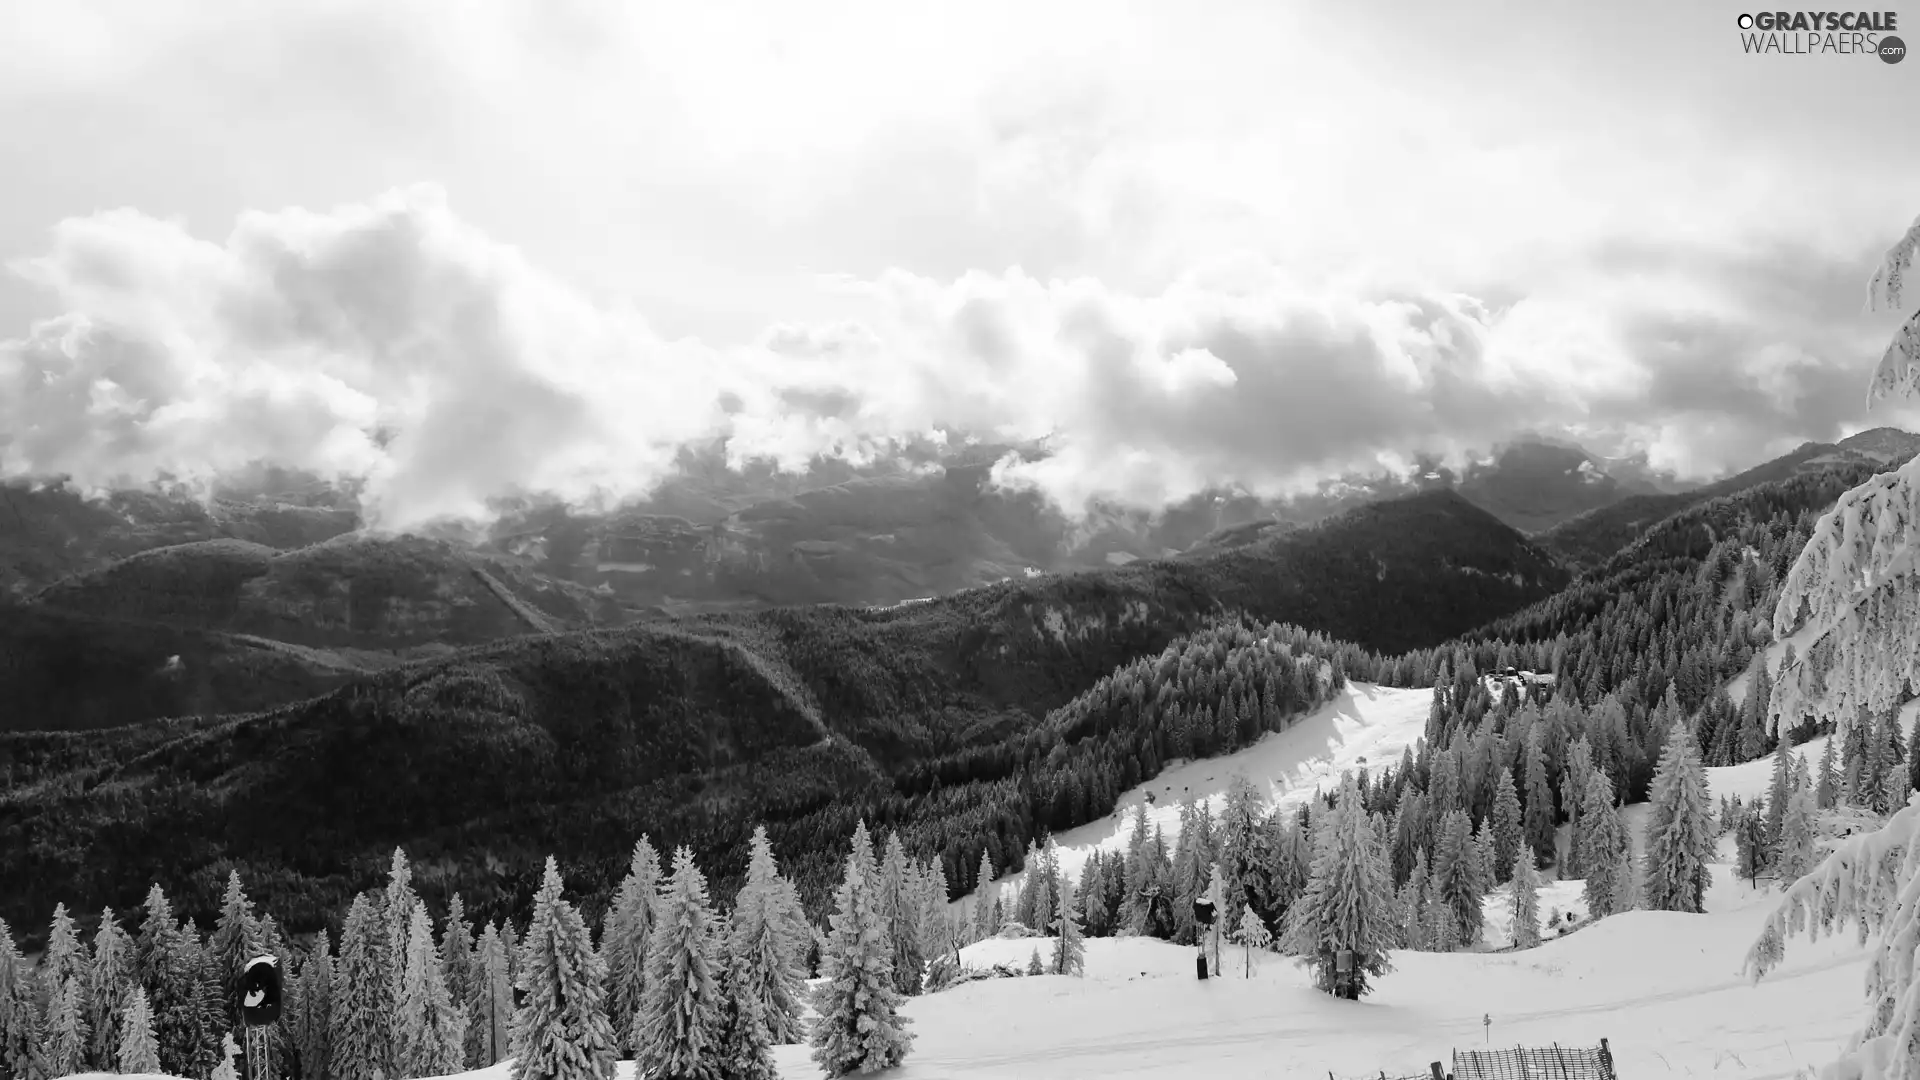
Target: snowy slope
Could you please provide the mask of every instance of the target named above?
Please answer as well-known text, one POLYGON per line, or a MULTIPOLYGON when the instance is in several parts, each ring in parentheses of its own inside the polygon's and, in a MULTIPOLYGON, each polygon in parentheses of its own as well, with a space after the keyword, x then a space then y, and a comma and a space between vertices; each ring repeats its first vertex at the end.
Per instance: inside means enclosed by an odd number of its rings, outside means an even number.
MULTIPOLYGON (((1179 835, 1179 803, 1188 797, 1218 813, 1222 797, 1232 776, 1239 771, 1253 781, 1268 804, 1297 805, 1321 788, 1335 785, 1344 771, 1397 765, 1403 752, 1423 736, 1432 698, 1432 689, 1399 689, 1352 682, 1335 699, 1283 731, 1268 733, 1252 746, 1229 755, 1171 765, 1153 779, 1120 795, 1115 812, 1099 821, 1057 834, 1063 870, 1075 880, 1092 850, 1124 851, 1136 806, 1146 803, 1150 825, 1161 826, 1170 847, 1179 835)), ((1017 885, 1025 878, 1023 872, 995 879, 999 886, 1017 885)), ((956 904, 971 904, 965 897, 956 904)))

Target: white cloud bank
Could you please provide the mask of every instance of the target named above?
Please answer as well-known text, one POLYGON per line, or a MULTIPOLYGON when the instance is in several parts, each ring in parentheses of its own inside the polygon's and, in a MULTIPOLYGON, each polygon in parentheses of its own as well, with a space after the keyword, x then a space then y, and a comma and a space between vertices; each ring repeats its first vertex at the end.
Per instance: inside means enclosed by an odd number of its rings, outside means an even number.
POLYGON ((1126 294, 1092 279, 1040 281, 1017 270, 938 281, 896 270, 857 284, 875 315, 858 322, 773 327, 748 347, 665 339, 639 312, 600 305, 460 219, 437 187, 414 187, 329 211, 247 212, 223 242, 194 237, 182 225, 123 210, 61 221, 47 253, 13 267, 56 295, 63 314, 0 346, 0 477, 70 476, 85 486, 210 476, 260 461, 365 481, 370 516, 388 528, 479 513, 490 496, 547 491, 579 502, 643 494, 667 474, 681 445, 720 433, 736 457, 864 456, 935 429, 1013 440, 1052 434, 1055 456, 1010 471, 1072 509, 1095 497, 1154 507, 1220 483, 1276 493, 1333 473, 1400 462, 1416 452, 1480 449, 1522 430, 1549 428, 1651 446, 1657 462, 1696 472, 1746 463, 1793 431, 1858 417, 1858 370, 1874 331, 1832 326, 1833 297, 1858 292, 1851 265, 1788 251, 1735 253, 1619 247, 1499 304, 1392 280, 1348 276, 1337 289, 1309 293, 1257 257, 1203 265, 1151 295, 1126 294))

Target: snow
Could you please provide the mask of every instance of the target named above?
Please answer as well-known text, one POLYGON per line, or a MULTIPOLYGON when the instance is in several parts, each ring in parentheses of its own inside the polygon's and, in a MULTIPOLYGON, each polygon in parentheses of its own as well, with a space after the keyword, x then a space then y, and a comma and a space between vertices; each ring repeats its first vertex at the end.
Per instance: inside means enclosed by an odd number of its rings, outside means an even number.
MULTIPOLYGON (((1295 806, 1305 801, 1324 786, 1332 789, 1343 772, 1365 767, 1377 775, 1383 766, 1397 767, 1403 752, 1423 737, 1432 699, 1432 688, 1402 689, 1352 682, 1333 700, 1281 732, 1268 732, 1252 746, 1221 757, 1172 763, 1155 778, 1120 795, 1115 811, 1104 819, 1055 835, 1063 872, 1076 881, 1090 851, 1125 851, 1136 807, 1146 801, 1149 824, 1162 827, 1170 850, 1179 833, 1179 805, 1187 797, 1218 815, 1227 785, 1236 772, 1246 774, 1269 805, 1295 806)), ((1025 878, 1023 872, 995 879, 998 886, 1016 886, 1025 878)), ((965 897, 955 905, 970 905, 965 897)))

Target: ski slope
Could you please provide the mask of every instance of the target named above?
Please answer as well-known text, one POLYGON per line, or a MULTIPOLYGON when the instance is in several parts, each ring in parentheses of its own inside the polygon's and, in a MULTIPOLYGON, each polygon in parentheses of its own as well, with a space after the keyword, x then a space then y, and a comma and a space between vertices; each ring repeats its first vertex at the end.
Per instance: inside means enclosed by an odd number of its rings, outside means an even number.
MULTIPOLYGON (((1187 798, 1217 814, 1229 782, 1235 773, 1245 773, 1269 805, 1297 806, 1320 789, 1333 787, 1345 771, 1398 765, 1403 752, 1422 738, 1432 699, 1432 689, 1401 689, 1351 682, 1335 699, 1280 732, 1268 732, 1252 746, 1225 756, 1173 763, 1153 779, 1121 794, 1114 812, 1098 821, 1055 835, 1063 871, 1076 881, 1090 851, 1124 851, 1137 807, 1146 804, 1149 826, 1160 826, 1170 849, 1180 833, 1179 806, 1187 798)), ((996 878, 997 887, 1019 886, 1025 871, 996 878)), ((968 906, 971 898, 961 898, 955 905, 968 906)))

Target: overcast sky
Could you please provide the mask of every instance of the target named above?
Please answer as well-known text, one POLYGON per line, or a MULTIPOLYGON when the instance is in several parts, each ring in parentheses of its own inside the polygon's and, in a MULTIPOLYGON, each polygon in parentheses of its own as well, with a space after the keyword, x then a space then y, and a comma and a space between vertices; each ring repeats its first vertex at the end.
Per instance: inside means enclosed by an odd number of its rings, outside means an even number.
POLYGON ((889 440, 941 428, 1009 439, 1052 433, 1060 453, 1020 475, 1072 503, 1093 495, 1151 504, 1221 482, 1268 490, 1425 451, 1481 450, 1525 428, 1565 430, 1605 453, 1636 445, 1690 476, 1745 466, 1797 444, 1913 417, 1864 405, 1866 378, 1900 317, 1863 312, 1866 276, 1920 210, 1920 61, 1742 54, 1734 3, 1381 2, 736 2, 63 0, 0 6, 0 341, 0 473, 115 478, 203 474, 261 459, 371 478, 391 521, 457 512, 509 490, 643 492, 686 440, 721 433, 740 455, 883 454, 889 440))

